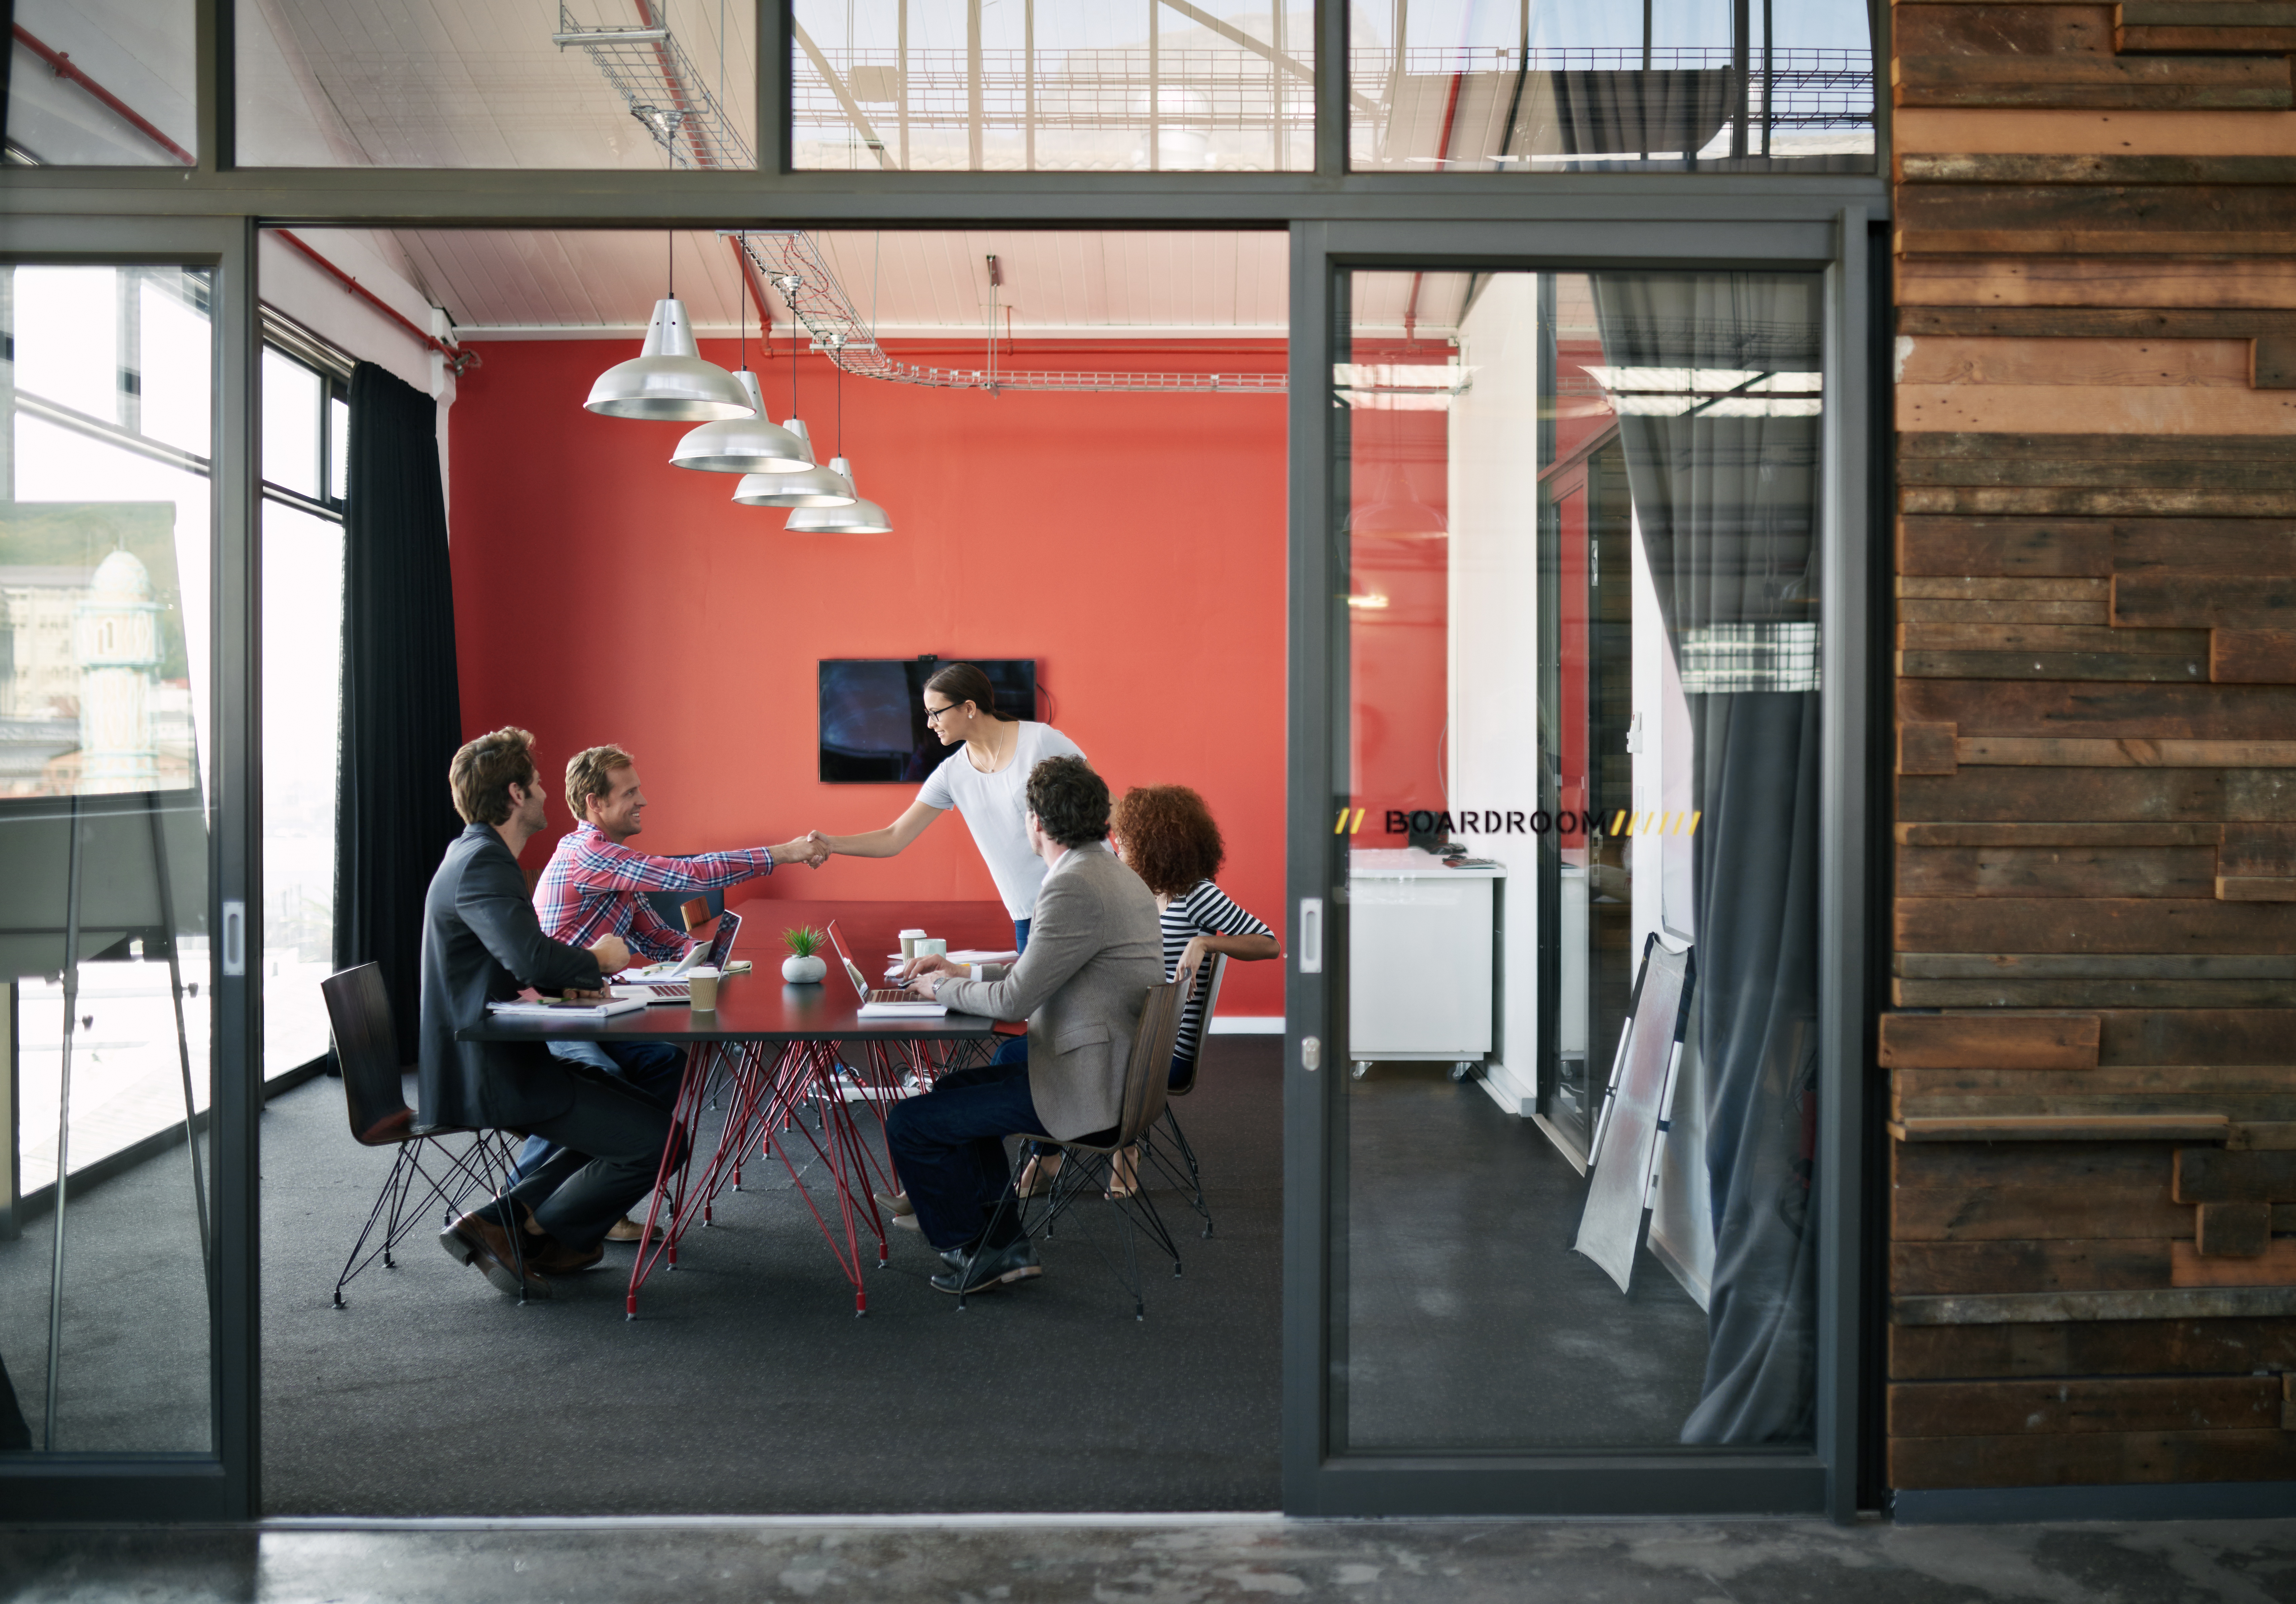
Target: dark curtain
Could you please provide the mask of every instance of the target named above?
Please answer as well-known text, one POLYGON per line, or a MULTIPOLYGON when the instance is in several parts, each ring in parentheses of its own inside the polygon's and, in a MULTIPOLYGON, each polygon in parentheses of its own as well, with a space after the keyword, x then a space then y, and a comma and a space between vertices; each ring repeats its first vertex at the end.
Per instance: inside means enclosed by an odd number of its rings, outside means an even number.
POLYGON ((1693 806, 1703 814, 1693 839, 1700 1046, 1707 1078, 1706 1150, 1716 1238, 1702 1399, 1680 1433, 1685 1444, 1747 1444, 1808 1439, 1813 1434, 1816 1232, 1811 1207, 1816 1051, 1819 715, 1817 638, 1820 287, 1815 276, 1721 273, 1595 276, 1604 364, 1611 370, 1635 511, 1692 719, 1693 806))
POLYGON ((429 880, 463 823, 451 806, 447 773, 461 734, 447 533, 433 399, 372 364, 359 363, 351 380, 346 527, 342 721, 338 788, 334 957, 337 970, 377 962, 392 1003, 402 1062, 415 1059, 422 908, 429 880))
POLYGON ((0 1363, 0 1452, 28 1450, 31 1445, 30 1433, 4 1363, 0 1363))

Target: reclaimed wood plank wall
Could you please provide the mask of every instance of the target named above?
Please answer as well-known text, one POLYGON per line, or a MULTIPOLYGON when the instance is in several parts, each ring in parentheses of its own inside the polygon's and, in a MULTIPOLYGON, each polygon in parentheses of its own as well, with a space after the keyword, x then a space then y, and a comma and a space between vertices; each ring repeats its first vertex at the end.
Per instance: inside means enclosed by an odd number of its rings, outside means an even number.
POLYGON ((2296 0, 2131 0, 2122 4, 1903 0, 1893 5, 1898 645, 1893 995, 1880 1035, 1892 1117, 1887 1477, 1899 1489, 2296 1478, 2296 0))

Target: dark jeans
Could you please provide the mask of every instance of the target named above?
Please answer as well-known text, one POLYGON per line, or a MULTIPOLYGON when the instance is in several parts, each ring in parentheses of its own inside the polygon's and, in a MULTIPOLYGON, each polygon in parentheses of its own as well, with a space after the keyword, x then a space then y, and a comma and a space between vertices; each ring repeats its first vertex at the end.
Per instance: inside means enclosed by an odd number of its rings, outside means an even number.
MULTIPOLYGON (((943 1075, 930 1093, 895 1103, 885 1117, 888 1147, 922 1233, 934 1248, 944 1250, 966 1247, 982 1237, 1012 1177, 1004 1140, 1013 1133, 1042 1130, 1028 1083, 1025 1037, 1006 1043, 993 1063, 943 1075)), ((1006 1210, 993 1247, 1001 1247, 1021 1234, 1016 1210, 1006 1210)))
MULTIPOLYGON (((667 1111, 674 1109, 686 1060, 685 1050, 669 1043, 648 1042, 601 1042, 562 1044, 572 1051, 563 1052, 554 1043, 553 1053, 572 1062, 584 1062, 615 1076, 667 1111)), ((513 1185, 537 1172, 558 1150, 557 1145, 538 1134, 529 1135, 509 1175, 513 1185)))
MULTIPOLYGON (((617 1080, 576 1070, 574 1104, 564 1112, 530 1126, 531 1134, 547 1139, 556 1147, 549 1159, 512 1188, 507 1196, 529 1208, 542 1229, 571 1248, 586 1252, 652 1188, 675 1128, 670 1111, 617 1080)), ((508 1211, 505 1228, 516 1229, 515 1211, 508 1211)), ((683 1147, 674 1157, 683 1161, 683 1147)))

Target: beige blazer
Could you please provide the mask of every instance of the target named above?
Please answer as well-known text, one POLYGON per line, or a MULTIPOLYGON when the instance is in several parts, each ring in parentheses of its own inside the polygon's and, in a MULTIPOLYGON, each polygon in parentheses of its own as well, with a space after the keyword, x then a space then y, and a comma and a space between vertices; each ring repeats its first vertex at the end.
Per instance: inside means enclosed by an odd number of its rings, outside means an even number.
POLYGON ((1119 1122, 1126 1065, 1148 987, 1164 980, 1160 917, 1153 896, 1140 878, 1101 845, 1071 848, 1052 866, 1037 894, 1027 949, 1013 965, 983 965, 980 979, 943 981, 936 995, 953 1011, 1008 1020, 1028 1019, 1029 1088, 1046 1134, 1062 1141, 1108 1129, 1119 1122))

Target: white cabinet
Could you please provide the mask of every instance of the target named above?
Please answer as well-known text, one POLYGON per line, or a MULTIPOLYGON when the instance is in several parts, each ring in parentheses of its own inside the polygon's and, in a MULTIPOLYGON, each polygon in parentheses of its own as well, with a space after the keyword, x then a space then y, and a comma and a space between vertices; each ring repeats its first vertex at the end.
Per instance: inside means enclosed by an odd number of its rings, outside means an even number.
POLYGON ((1350 986, 1349 1052, 1358 1073, 1373 1060, 1449 1060, 1461 1074, 1493 1052, 1496 901, 1505 871, 1497 866, 1454 869, 1417 850, 1359 850, 1350 854, 1349 904, 1350 986))

